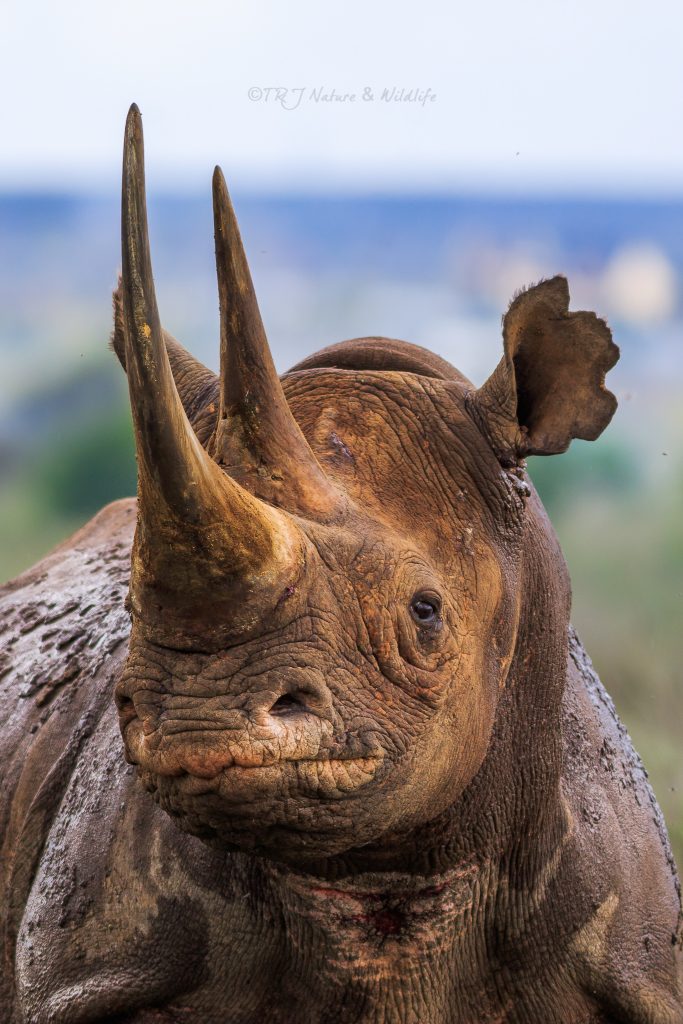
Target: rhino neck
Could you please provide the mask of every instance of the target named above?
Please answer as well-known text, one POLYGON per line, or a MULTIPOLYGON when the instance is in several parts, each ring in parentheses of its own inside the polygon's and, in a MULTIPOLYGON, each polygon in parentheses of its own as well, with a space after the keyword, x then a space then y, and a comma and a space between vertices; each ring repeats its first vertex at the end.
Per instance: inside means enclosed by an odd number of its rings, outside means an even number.
POLYGON ((377 1022, 398 1019, 414 1024, 443 1020, 435 1008, 451 1005, 454 987, 460 987, 459 999, 466 1005, 467 988, 480 992, 484 989, 477 958, 472 955, 472 931, 483 927, 484 892, 496 890, 488 870, 470 862, 427 876, 403 872, 366 872, 330 883, 271 864, 263 865, 265 884, 284 924, 292 978, 309 978, 308 999, 318 999, 328 1009, 334 997, 336 1020, 377 1022))
POLYGON ((487 757, 469 787, 452 808, 452 821, 458 832, 481 851, 502 851, 502 855, 544 860, 551 853, 565 829, 565 816, 561 791, 562 755, 562 709, 567 680, 568 637, 571 594, 568 572, 555 533, 535 492, 530 499, 520 575, 520 615, 514 653, 506 683, 497 708, 496 719, 487 757))

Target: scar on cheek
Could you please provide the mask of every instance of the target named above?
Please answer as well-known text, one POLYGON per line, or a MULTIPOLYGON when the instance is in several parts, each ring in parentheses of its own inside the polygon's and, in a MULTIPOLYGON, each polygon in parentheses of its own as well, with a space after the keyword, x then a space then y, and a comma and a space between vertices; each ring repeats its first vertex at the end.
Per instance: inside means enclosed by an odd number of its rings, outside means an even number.
POLYGON ((282 603, 295 594, 296 590, 295 585, 287 585, 284 589, 278 601, 278 605, 282 603))

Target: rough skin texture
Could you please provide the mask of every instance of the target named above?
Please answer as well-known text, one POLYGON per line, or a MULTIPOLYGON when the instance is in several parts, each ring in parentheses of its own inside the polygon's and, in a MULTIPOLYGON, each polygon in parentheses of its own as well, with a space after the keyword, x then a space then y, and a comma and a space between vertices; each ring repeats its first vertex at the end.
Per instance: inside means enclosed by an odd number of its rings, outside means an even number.
POLYGON ((296 371, 284 380, 287 399, 326 472, 355 499, 352 517, 332 526, 306 525, 310 546, 306 570, 270 618, 219 651, 172 651, 151 644, 123 611, 136 502, 114 503, 34 569, 3 589, 0 606, 3 640, 0 687, 2 794, 3 1021, 39 1024, 182 1022, 214 1024, 388 1022, 674 1023, 683 1020, 676 980, 680 899, 664 827, 640 763, 568 621, 569 594, 564 565, 548 522, 528 482, 500 465, 466 410, 467 385, 411 372, 323 368, 296 371), (358 745, 352 767, 286 773, 286 765, 211 775, 205 764, 227 752, 209 737, 232 735, 235 760, 265 759, 257 725, 243 733, 231 719, 255 695, 276 696, 286 677, 308 692, 314 713, 336 729, 320 728, 318 753, 358 745), (140 716, 157 723, 141 774, 156 803, 127 766, 111 693, 117 679, 120 707, 137 696, 140 716), (424 578, 444 591, 443 628, 421 642, 404 609, 424 578), (190 731, 173 732, 173 706, 190 731), (220 794, 222 776, 241 772, 220 794))
POLYGON ((220 321, 220 375, 216 378, 163 330, 156 301, 147 226, 141 117, 133 104, 125 128, 122 199, 122 279, 115 301, 114 349, 127 372, 138 463, 137 501, 117 502, 0 595, 0 679, 2 1020, 14 1024, 153 1024, 681 1024, 680 892, 663 822, 637 756, 569 623, 570 585, 557 540, 525 472, 524 454, 552 454, 603 431, 617 406, 603 379, 619 355, 607 325, 590 312, 570 312, 567 281, 558 276, 517 295, 503 320, 503 360, 478 391, 445 361, 406 342, 368 337, 327 349, 277 378, 225 180, 217 167, 213 187, 220 321))

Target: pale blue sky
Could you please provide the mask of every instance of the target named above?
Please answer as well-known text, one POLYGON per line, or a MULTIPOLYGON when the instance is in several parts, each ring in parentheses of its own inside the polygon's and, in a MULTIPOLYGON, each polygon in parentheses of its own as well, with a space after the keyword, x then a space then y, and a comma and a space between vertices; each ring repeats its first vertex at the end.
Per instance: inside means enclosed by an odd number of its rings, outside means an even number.
POLYGON ((80 0, 0 0, 0 187, 37 186, 107 188, 118 178, 123 124, 128 104, 135 99, 144 112, 149 173, 160 186, 195 188, 207 182, 216 161, 240 187, 316 189, 491 188, 498 190, 683 191, 683 60, 683 6, 676 0, 603 0, 486 2, 355 0, 333 3, 316 0, 194 0, 118 0, 113 4, 80 0), (296 110, 286 110, 273 99, 250 100, 248 90, 276 87, 305 90, 296 110), (432 89, 435 101, 390 104, 380 99, 383 88, 432 89), (357 94, 356 102, 316 103, 310 91, 322 87, 357 94), (367 86, 375 99, 362 100, 367 86))

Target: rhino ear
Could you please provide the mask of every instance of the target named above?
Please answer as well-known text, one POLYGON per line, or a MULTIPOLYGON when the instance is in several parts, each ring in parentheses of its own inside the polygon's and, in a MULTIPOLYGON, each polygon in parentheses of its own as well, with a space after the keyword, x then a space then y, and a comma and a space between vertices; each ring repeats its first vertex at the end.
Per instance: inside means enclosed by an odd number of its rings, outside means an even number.
POLYGON ((557 276, 527 289, 514 298, 503 320, 504 356, 496 369, 480 389, 470 395, 470 410, 505 465, 511 465, 527 455, 548 455, 564 452, 573 438, 595 440, 610 422, 617 405, 616 397, 604 387, 605 374, 619 359, 619 350, 612 340, 608 325, 591 312, 569 312, 569 291, 566 277, 557 276))

